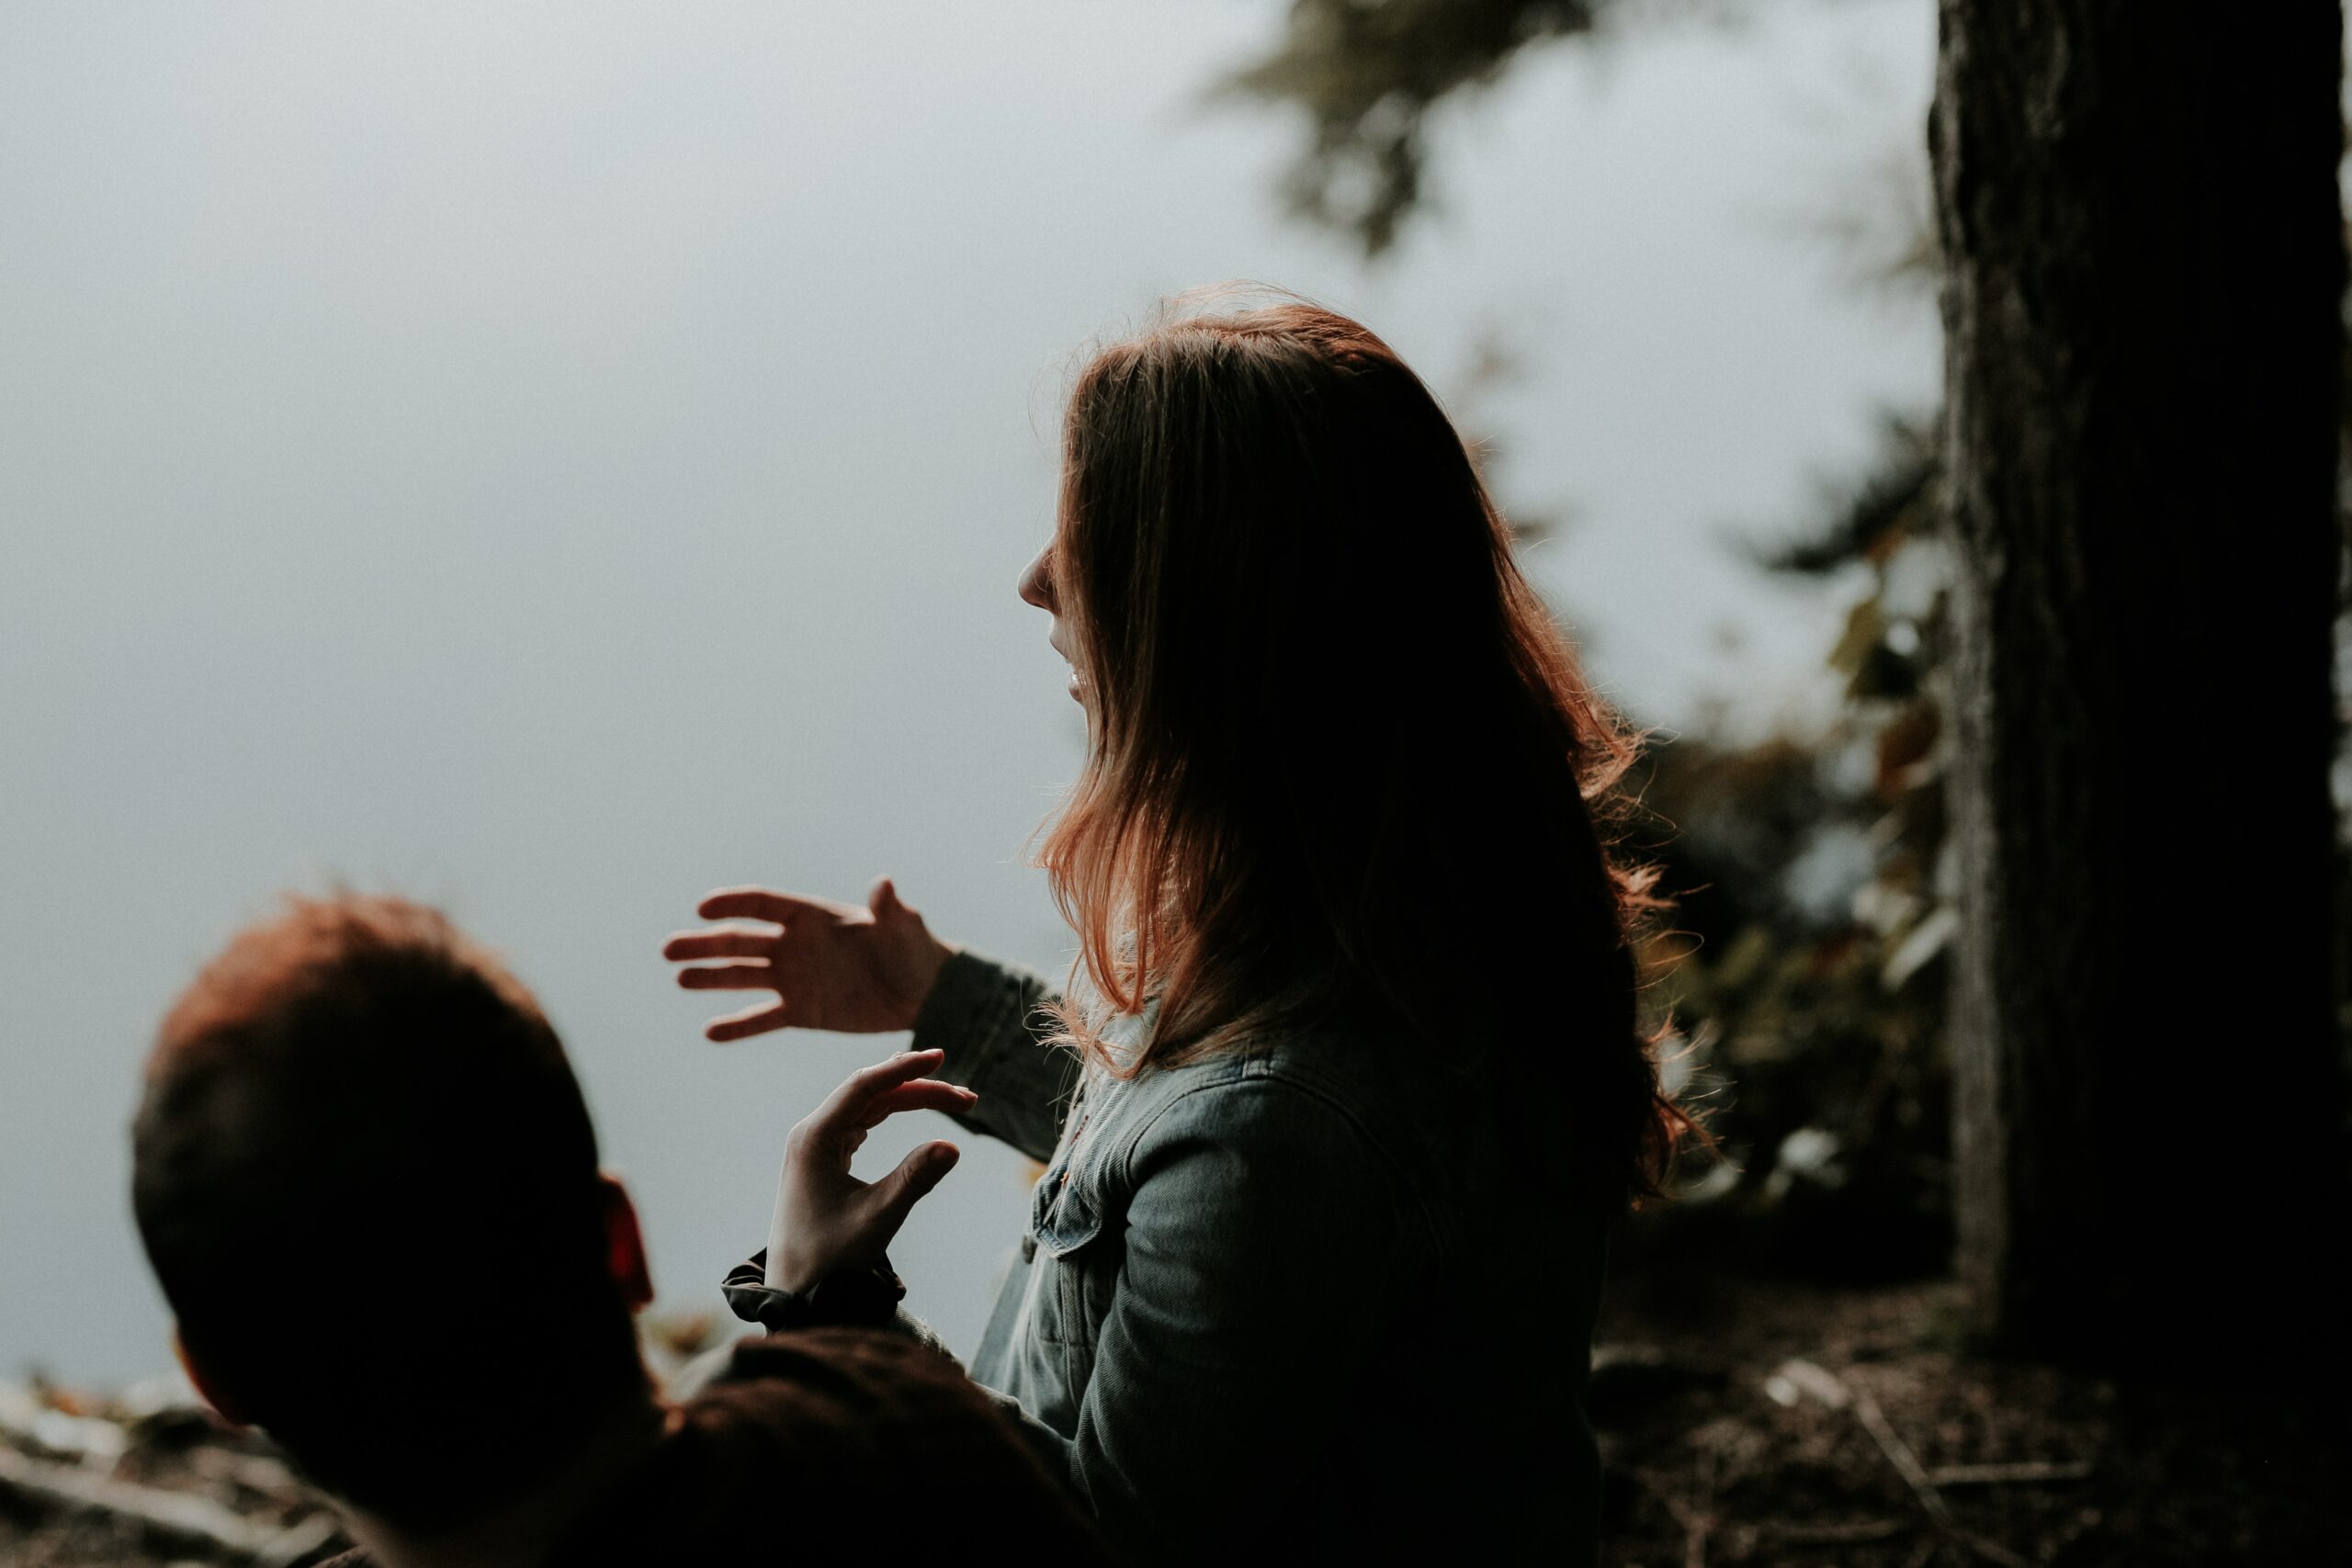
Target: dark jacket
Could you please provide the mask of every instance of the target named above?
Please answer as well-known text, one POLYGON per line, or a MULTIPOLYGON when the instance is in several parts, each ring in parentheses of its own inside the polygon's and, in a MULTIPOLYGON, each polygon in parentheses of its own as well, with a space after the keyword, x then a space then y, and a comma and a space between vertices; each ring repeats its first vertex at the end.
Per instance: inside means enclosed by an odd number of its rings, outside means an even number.
MULTIPOLYGON (((967 1561, 974 1540, 1004 1532, 1042 1562, 1099 1568, 1110 1562, 1094 1532, 987 1395, 944 1356, 910 1337, 868 1330, 829 1328, 743 1340, 718 1379, 676 1409, 657 1446, 620 1479, 545 1561, 544 1568, 786 1564, 967 1561)), ((373 1559, 354 1551, 326 1568, 374 1568, 373 1559)))

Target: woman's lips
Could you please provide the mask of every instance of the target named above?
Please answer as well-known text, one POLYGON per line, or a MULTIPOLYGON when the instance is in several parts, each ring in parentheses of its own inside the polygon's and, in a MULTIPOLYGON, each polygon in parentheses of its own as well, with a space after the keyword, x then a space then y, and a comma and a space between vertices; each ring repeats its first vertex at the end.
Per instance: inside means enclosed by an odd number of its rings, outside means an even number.
POLYGON ((1081 692, 1082 682, 1072 660, 1061 645, 1057 636, 1049 634, 1048 642, 1053 650, 1069 665, 1069 692, 1073 700, 1082 701, 1081 692))

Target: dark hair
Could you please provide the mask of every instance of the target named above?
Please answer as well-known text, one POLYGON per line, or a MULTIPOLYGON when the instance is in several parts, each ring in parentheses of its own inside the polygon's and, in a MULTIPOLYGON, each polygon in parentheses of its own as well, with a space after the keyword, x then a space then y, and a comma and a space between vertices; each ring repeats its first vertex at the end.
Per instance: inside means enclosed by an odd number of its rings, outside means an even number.
POLYGON ((553 1471, 586 1417, 645 1379, 627 1304, 611 1278, 594 1134, 560 1043, 526 989, 436 912, 393 897, 293 898, 281 915, 241 932, 180 998, 163 1022, 134 1126, 133 1201, 142 1238, 192 1357, 324 1487, 392 1518, 418 1525, 458 1517, 553 1471))
MULTIPOLYGON (((1653 1040, 1640 1029, 1628 921, 1648 903, 1646 875, 1612 863, 1602 831, 1637 745, 1582 678, 1571 648, 1515 563, 1511 538, 1458 434, 1424 385, 1385 343, 1358 322, 1301 300, 1171 321, 1102 350, 1080 373, 1069 405, 1061 509, 1048 567, 1095 694, 1085 767, 1038 854, 1080 938, 1082 976, 1107 1006, 1132 1012, 1157 998, 1157 1025, 1142 1051, 1107 1067, 1133 1072, 1237 1043, 1277 1021, 1347 1012, 1391 1020, 1447 1048, 1506 1042, 1558 1088, 1568 1135, 1545 1122, 1555 1160, 1623 1192, 1653 1193, 1688 1118, 1659 1088, 1653 1040)), ((1063 1014, 1068 1036, 1102 1056, 1083 1007, 1063 1014)))

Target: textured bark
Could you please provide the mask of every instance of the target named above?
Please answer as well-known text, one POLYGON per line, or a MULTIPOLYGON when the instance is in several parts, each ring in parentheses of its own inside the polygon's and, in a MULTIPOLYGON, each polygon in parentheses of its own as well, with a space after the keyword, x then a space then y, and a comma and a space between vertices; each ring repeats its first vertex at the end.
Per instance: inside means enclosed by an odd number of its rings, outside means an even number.
POLYGON ((2086 1359, 2222 1369, 2342 1362, 2341 1296, 2319 1284, 2346 1238, 2341 1086, 2331 970, 2337 409, 2345 240, 2338 193, 2342 16, 2336 0, 2196 7, 2172 0, 1941 0, 1939 86, 1930 128, 1946 270, 1948 502, 1962 564, 1953 604, 1954 835, 1962 877, 1954 1005, 1961 1258, 1981 1331, 2012 1347, 2086 1359))

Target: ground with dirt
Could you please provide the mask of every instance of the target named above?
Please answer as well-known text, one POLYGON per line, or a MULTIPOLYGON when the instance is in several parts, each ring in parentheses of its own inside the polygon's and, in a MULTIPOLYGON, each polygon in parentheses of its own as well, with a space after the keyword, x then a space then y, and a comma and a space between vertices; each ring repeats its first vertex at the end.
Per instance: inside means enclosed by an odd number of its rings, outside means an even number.
POLYGON ((1706 1275, 1687 1268, 1622 1271, 1600 1335, 1594 1408, 1609 1476, 1606 1561, 1617 1568, 1695 1568, 1703 1563, 1920 1568, 1931 1562, 2096 1566, 2352 1563, 2352 1451, 2340 1419, 2331 1434, 2276 1389, 2217 1394, 2122 1390, 2104 1379, 1961 1353, 1959 1291, 1948 1282, 1859 1289, 1706 1275))
MULTIPOLYGON (((1607 1468, 1605 1561, 1614 1568, 1699 1568, 1707 1564, 1924 1568, 1930 1563, 2194 1565, 2352 1562, 2352 1445, 2293 1413, 2292 1401, 2243 1389, 2233 1398, 2124 1391, 2098 1378, 1962 1353, 1957 1292, 1948 1282, 1838 1288, 1630 1258, 1618 1269, 1598 1352, 1593 1412, 1607 1468)), ((0 1399, 0 1562, 28 1568, 143 1568, 152 1564, 248 1562, 294 1568, 336 1551, 331 1519, 258 1441, 226 1433, 185 1406, 142 1408, 36 1386, 0 1399)))

